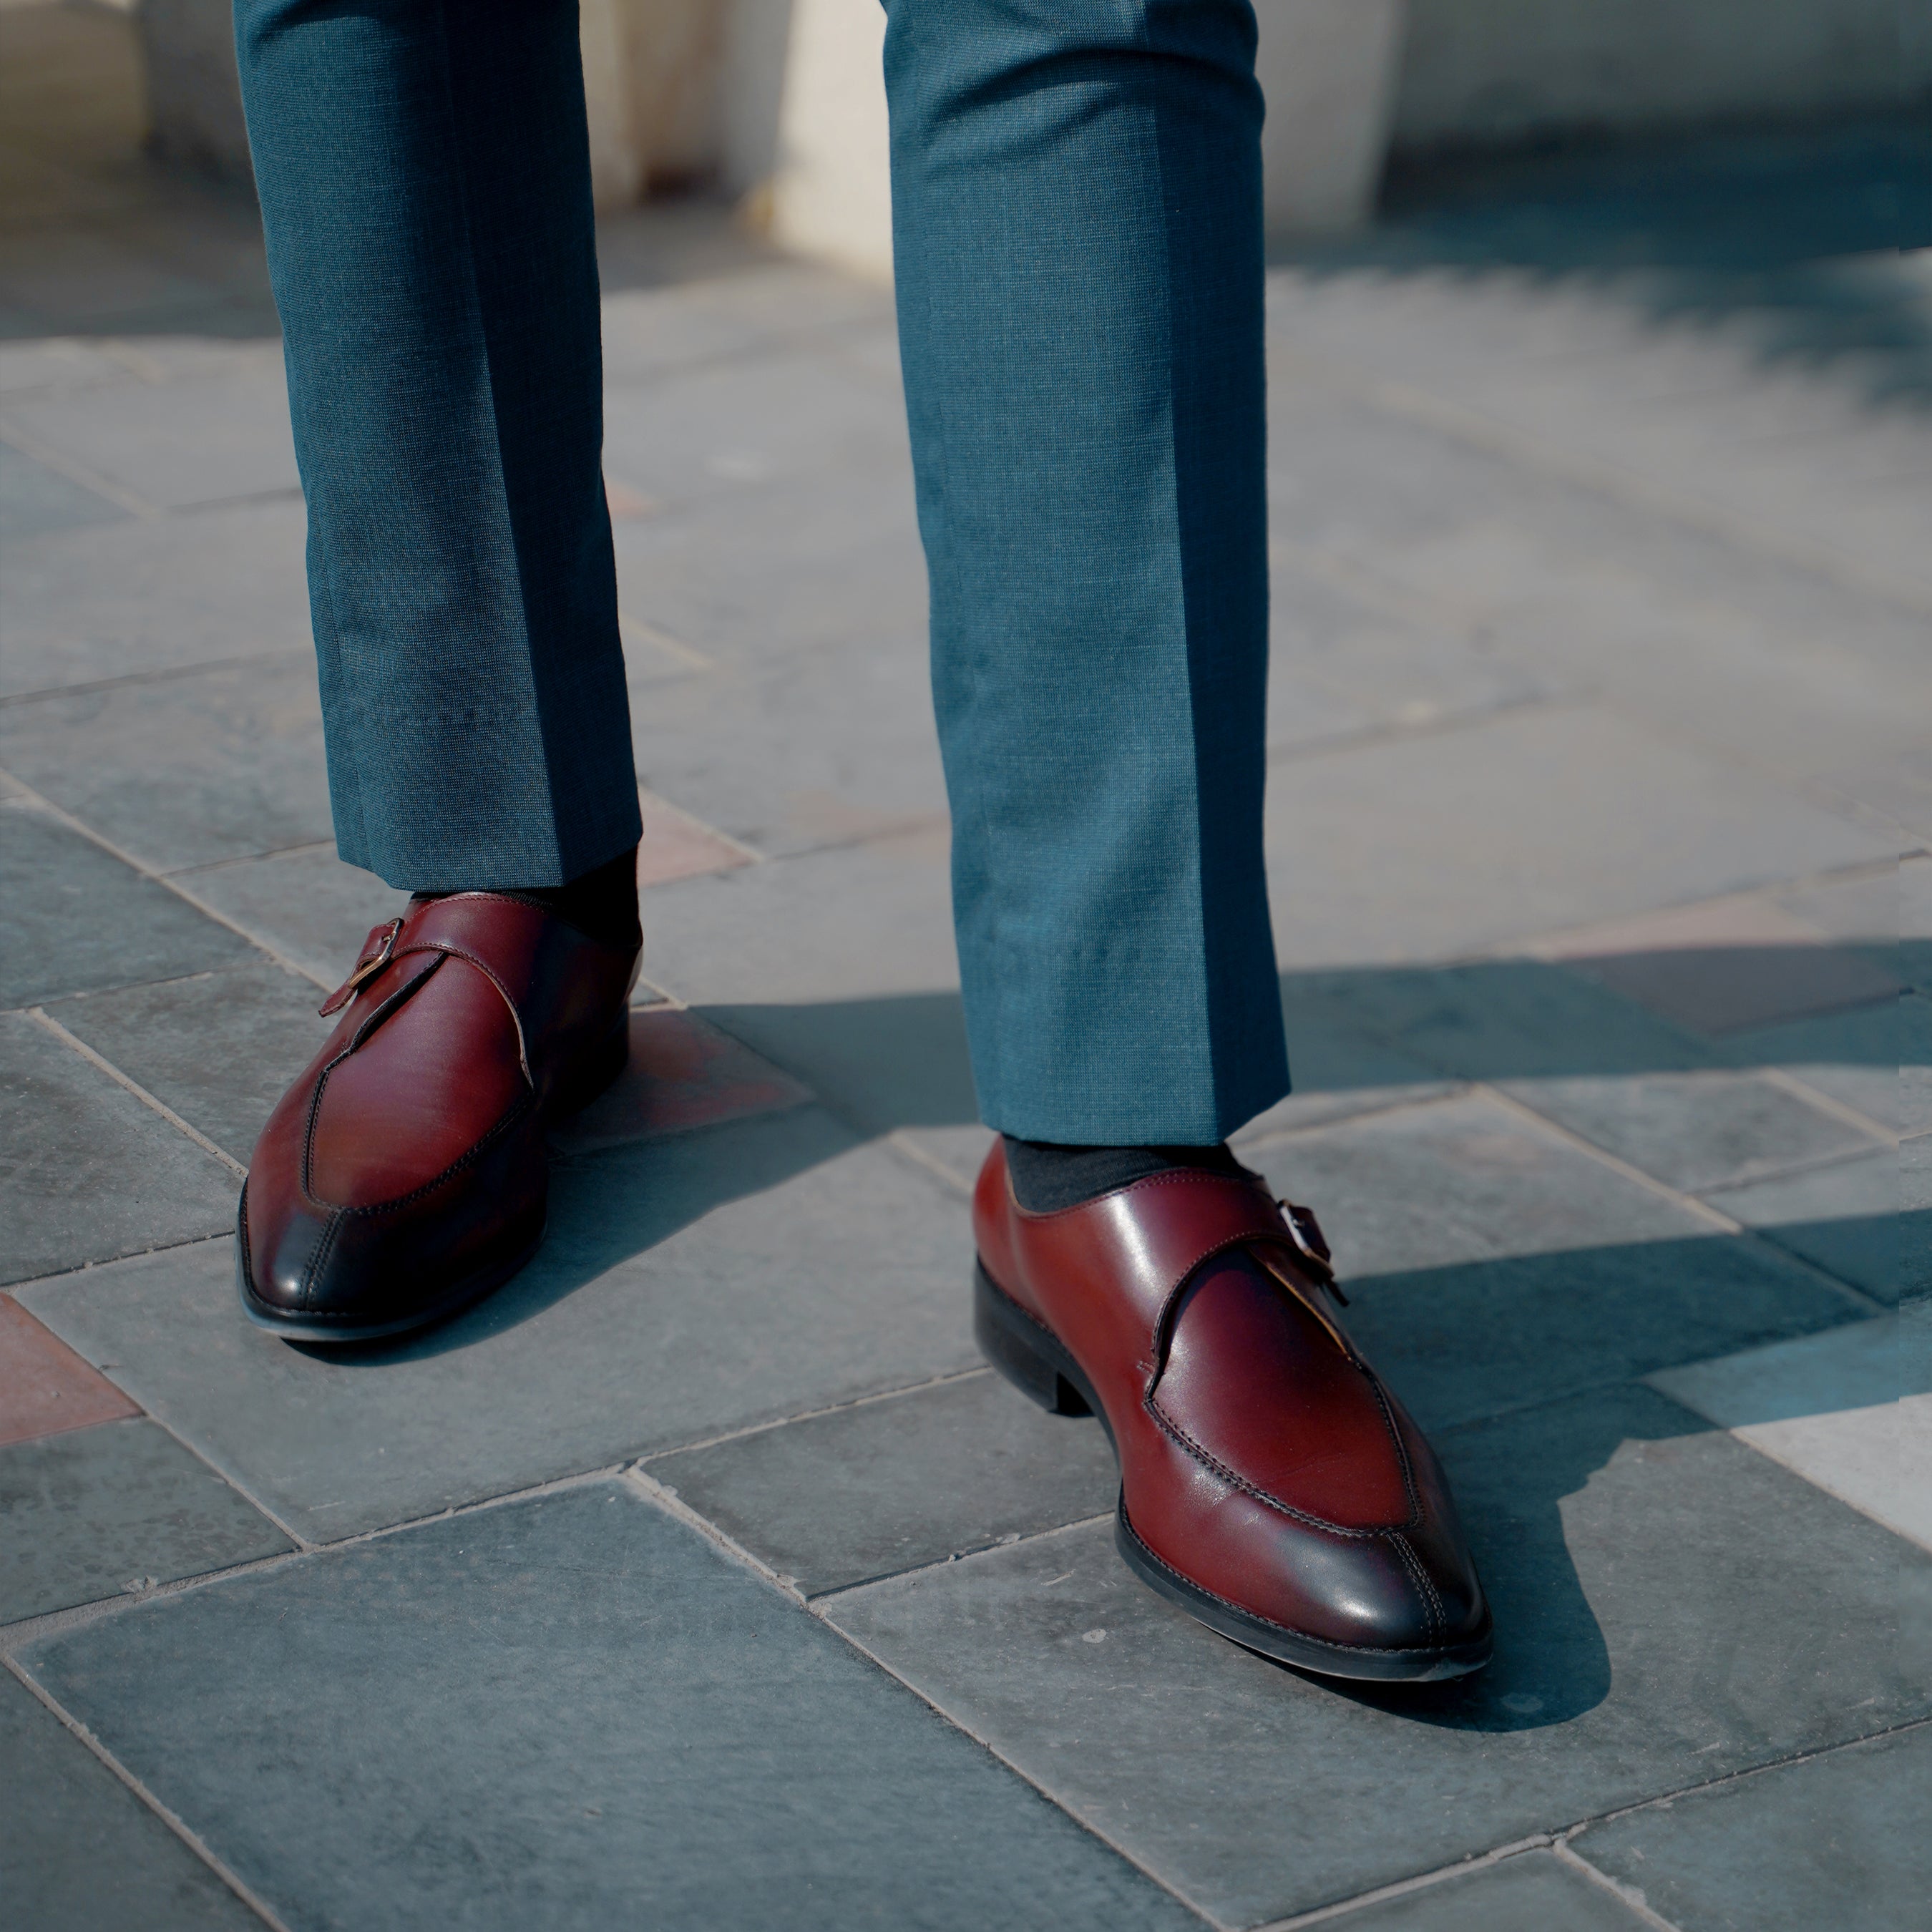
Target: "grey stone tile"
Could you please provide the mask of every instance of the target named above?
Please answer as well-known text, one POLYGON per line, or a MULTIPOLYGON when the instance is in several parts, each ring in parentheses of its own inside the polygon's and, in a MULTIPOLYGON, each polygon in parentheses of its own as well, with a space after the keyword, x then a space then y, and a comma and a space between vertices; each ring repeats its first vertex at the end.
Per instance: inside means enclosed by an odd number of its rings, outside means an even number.
POLYGON ((122 520, 128 514, 118 506, 10 446, 0 444, 0 540, 9 542, 64 530, 89 527, 122 520))
POLYGON ((1277 949, 1285 966, 1309 967, 1452 958, 1542 932, 1888 855, 1888 841, 1760 780, 1691 754, 1604 710, 1534 708, 1423 738, 1366 746, 1276 763, 1270 776, 1267 821, 1277 949))
POLYGON ((1898 1316, 1888 1315, 1819 1335, 1660 1372, 1648 1378, 1663 1394, 1733 1432, 1740 1439, 1900 1534, 1932 1551, 1932 1498, 1923 1474, 1932 1464, 1932 1379, 1926 1363, 1910 1360, 1913 1352, 1898 1316))
POLYGON ((27 1650, 25 1664, 291 1925, 459 1923, 476 1928, 628 1923, 690 1928, 1093 1925, 1174 1929, 1196 1923, 1178 1904, 797 1607, 622 1486, 606 1482, 490 1510, 146 1606, 27 1650))
POLYGON ((988 1372, 646 1462, 644 1472, 809 1596, 969 1552, 1113 1510, 1119 1484, 1113 1456, 1098 1424, 1048 1415, 988 1372))
POLYGON ((700 1000, 734 1005, 772 998, 815 1003, 891 993, 943 992, 957 986, 945 832, 938 830, 907 834, 655 887, 645 893, 646 974, 700 1000))
POLYGON ((1511 266, 1478 266, 1460 262, 1453 266, 1412 264, 1396 276, 1376 268, 1274 266, 1267 278, 1270 335, 1306 349, 1319 348, 1414 381, 1426 376, 1439 385, 1474 372, 1516 368, 1555 356, 1570 361, 1588 353, 1628 350, 1648 337, 1642 318, 1594 287, 1588 290, 1511 266))
POLYGON ((1480 634, 1471 637, 1450 624, 1424 622, 1400 592, 1337 583, 1322 570, 1324 560, 1276 545, 1272 558, 1268 740, 1270 753, 1280 754, 1367 734, 1434 728, 1553 694, 1551 684, 1523 665, 1497 656, 1480 634))
MULTIPOLYGON (((656 625, 728 670, 783 670, 804 652, 872 645, 882 657, 925 664, 928 590, 907 461, 902 455, 832 477, 812 472, 678 505, 615 526, 619 586, 626 614, 656 625)), ((648 749, 654 714, 641 698, 634 705, 634 723, 648 749)), ((848 666, 848 679, 870 676, 848 666)))
POLYGON ((907 434, 904 405, 897 386, 823 346, 794 345, 727 364, 691 368, 676 383, 614 388, 606 398, 604 452, 608 467, 631 486, 667 504, 746 493, 764 485, 830 475, 904 458, 907 434))
POLYGON ((69 999, 50 1007, 51 1016, 240 1162, 248 1162, 260 1129, 287 1084, 317 1050, 329 1028, 317 1016, 318 992, 311 982, 265 961, 156 984, 69 999))
POLYGON ((226 966, 256 956, 247 942, 49 814, 21 801, 0 797, 0 898, 7 907, 10 941, 0 956, 0 1007, 24 1006, 69 993, 127 986, 226 966))
POLYGON ((780 261, 679 286, 628 290, 606 295, 603 306, 604 365, 607 386, 615 388, 662 379, 691 364, 736 360, 805 336, 840 344, 854 329, 892 328, 890 296, 866 284, 802 261, 780 261))
POLYGON ((1932 845, 1932 761, 1922 752, 1898 753, 1888 746, 1884 754, 1822 774, 1819 782, 1822 789, 1856 800, 1892 826, 1901 847, 1932 845))
POLYGON ((115 1378, 146 1408, 307 1538, 328 1540, 534 1484, 980 1366, 970 1332, 970 1239, 963 1202, 892 1154, 862 1146, 812 1108, 556 1163, 544 1249, 514 1282, 459 1320, 404 1346, 348 1352, 298 1349, 248 1326, 236 1308, 230 1244, 198 1245, 24 1292, 28 1307, 91 1362, 115 1361, 115 1378))
POLYGON ((154 1932, 258 1932, 261 1922, 187 1846, 16 1680, 0 1671, 0 1779, 7 1801, 0 1806, 0 1882, 15 1922, 35 1932, 90 1932, 115 1924, 137 1924, 154 1932))
POLYGON ((0 1282, 16 1282, 219 1232, 232 1223, 236 1183, 231 1172, 68 1046, 26 1016, 0 1015, 0 1282))
POLYGON ((740 676, 706 675, 642 687, 633 693, 634 737, 638 770, 650 790, 761 852, 775 856, 849 842, 913 824, 943 821, 947 809, 922 642, 911 637, 895 648, 848 645, 800 652, 772 667, 740 676))
POLYGON ((1678 739, 1688 736, 1750 766, 1792 780, 1831 776, 1840 794, 1882 806, 1882 795, 1923 749, 1908 722, 1922 716, 1932 692, 1920 620, 1909 606, 1863 596, 1760 545, 1742 545, 1649 505, 1640 506, 1540 464, 1529 466, 1446 428, 1436 412, 1382 392, 1375 404, 1337 396, 1333 385, 1271 386, 1271 524, 1280 536, 1393 578, 1553 681, 1586 682, 1678 739))
POLYGON ((368 931, 403 911, 406 896, 370 873, 342 862, 328 848, 310 848, 238 862, 197 873, 184 884, 196 896, 310 976, 321 988, 332 988, 346 975, 368 931))
POLYGON ((1897 944, 1899 937, 1899 883, 1897 866, 1855 875, 1816 881, 1778 894, 1779 904, 1834 940, 1856 945, 1882 955, 1897 944))
POLYGON ((813 1097, 808 1090, 689 1010, 658 1002, 632 1010, 628 1017, 628 1054, 626 1066, 615 1082, 582 1111, 555 1124, 549 1131, 551 1146, 565 1154, 586 1154, 632 1142, 672 1136, 808 1103, 813 1097))
POLYGON ((1925 1899, 1932 1892, 1932 1854, 1922 1822, 1932 1809, 1932 1731, 1922 1728, 1768 1771, 1591 1827, 1574 1842, 1580 1855, 1642 1898, 1649 1908, 1686 1932, 1722 1932, 1722 1928, 1748 1925, 1754 1932, 1806 1932, 1820 1925, 1856 1926, 1861 1932, 1907 1932, 1923 1922, 1925 1899))
POLYGON ((1898 1270, 1902 1306, 1909 1310, 1915 1302, 1932 1298, 1932 1135, 1922 1135, 1901 1142, 1898 1166, 1898 1270))
POLYGON ((1352 1006, 1288 974, 1282 976, 1282 1006, 1294 1091, 1244 1126, 1234 1138, 1243 1146, 1274 1133, 1310 1126, 1366 1112, 1441 1096, 1453 1086, 1438 1078, 1439 1071, 1361 1024, 1361 1016, 1352 1006))
POLYGON ((700 1005, 704 1016, 799 1078, 842 1116, 874 1132, 898 1126, 964 1125, 977 1119, 958 997, 944 835, 934 832, 831 850, 651 889, 644 895, 646 976, 700 1005))
POLYGON ((1472 1096, 1342 1124, 1250 1151, 1275 1191, 1313 1206, 1330 1240, 1347 1294, 1350 1330, 1426 1428, 1436 1428, 1854 1318, 1847 1298, 1753 1244, 1712 1234, 1706 1222, 1486 1098, 1472 1096))
POLYGON ((0 344, 0 395, 11 397, 43 391, 62 390, 128 381, 130 374, 125 366, 92 344, 72 339, 9 340, 0 344))
POLYGON ((1504 1860, 1496 1864, 1337 1916, 1337 1932, 1632 1932, 1647 1923, 1610 1892, 1548 1852, 1539 1850, 1504 1860))
POLYGON ((983 1156, 985 1136, 976 1126, 977 1112, 959 1000, 955 993, 884 994, 872 999, 727 1005, 702 1008, 705 1017, 796 1074, 848 1122, 868 1132, 965 1127, 969 1136, 962 1147, 935 1144, 927 1150, 947 1162, 975 1144, 983 1156))
POLYGON ((141 333, 142 323, 192 328, 199 311, 210 307, 213 290, 149 253, 128 245, 129 237, 98 230, 70 229, 50 236, 9 233, 0 250, 0 302, 26 311, 37 332, 141 333))
POLYGON ((8 1531, 0 1550, 0 1623, 10 1622, 286 1551, 293 1545, 241 1496, 151 1421, 113 1422, 0 1448, 0 1511, 8 1531))
POLYGON ((914 1157, 937 1167, 963 1192, 970 1195, 994 1137, 991 1131, 976 1124, 899 1130, 892 1136, 895 1144, 910 1145, 916 1150, 914 1157))
POLYGON ((1898 1156, 1885 1148, 1857 1159, 1711 1194, 1711 1204, 1878 1300, 1895 1304, 1901 1293, 1899 1212, 1900 1195, 1898 1156))
MULTIPOLYGON (((1759 892, 1664 908, 1562 934, 1538 948, 1691 1030, 1708 1036, 1725 1035, 1858 1006, 1897 995, 1895 945, 1861 946, 1838 941, 1821 925, 1799 915, 1808 895, 1786 896, 1759 892)), ((1837 894, 1811 894, 1829 919, 1849 913, 1864 892, 1851 893, 1849 885, 1837 894)))
POLYGON ((1726 1054, 1737 1064, 1781 1069, 1896 1132, 1902 1128, 1900 1085, 1900 1069, 1913 1053, 1912 1019, 1918 1010, 1910 1000, 1888 1000, 1846 1011, 1732 1036, 1725 1042, 1726 1054))
POLYGON ((1775 1170, 1827 1160, 1874 1146, 1879 1138, 1755 1076, 1712 1070, 1628 1078, 1595 1077, 1510 1083, 1508 1090, 1526 1104, 1608 1152, 1683 1192, 1700 1193, 1775 1170))
POLYGON ((1422 1065, 1463 1078, 1502 1082, 1594 1075, 1618 1076, 1702 1067, 1714 1063, 1712 1048, 1635 1004, 1563 967, 1531 958, 1502 958, 1443 969, 1387 968, 1283 975, 1286 998, 1312 996, 1338 1010, 1355 1031, 1382 1040, 1422 1065))
POLYGON ((1898 1006, 1898 1073, 1894 1124, 1900 1135, 1922 1135, 1932 1130, 1932 999, 1915 992, 1902 998, 1898 1006))
POLYGON ((152 869, 164 872, 329 839, 332 833, 314 664, 293 658, 210 669, 195 674, 56 697, 0 710, 0 764, 152 869))
POLYGON ((299 484, 291 436, 280 345, 236 350, 230 367, 218 374, 19 403, 12 412, 26 429, 46 446, 74 458, 154 505, 172 509, 298 490, 299 484))
POLYGON ((0 627, 8 645, 0 659, 0 695, 34 692, 112 678, 147 675, 219 660, 280 652, 308 658, 310 629, 304 565, 305 514, 302 503, 278 501, 181 518, 141 519, 14 545, 0 580, 0 627))
MULTIPOLYGON (((1900 862, 1898 871, 1900 936, 1903 940, 1922 942, 1932 940, 1932 856, 1915 854, 1900 862)), ((1924 982, 1916 979, 1913 982, 1924 989, 1924 982)), ((1925 956, 1922 953, 1912 956, 1922 960, 1925 956)))
POLYGON ((1113 1552, 1110 1526, 1085 1526, 843 1594, 826 1606, 832 1622, 1082 1818, 1221 1923, 1240 1925, 1313 1909, 1531 1835, 1760 1763, 1877 1732, 1932 1709, 1922 1675, 1892 1639, 1902 1564, 1921 1560, 1889 1533, 1646 1390, 1604 1392, 1450 1433, 1441 1443, 1498 1618, 1498 1655, 1484 1674, 1437 1690, 1338 1687, 1288 1672, 1220 1639, 1136 1583, 1113 1552))

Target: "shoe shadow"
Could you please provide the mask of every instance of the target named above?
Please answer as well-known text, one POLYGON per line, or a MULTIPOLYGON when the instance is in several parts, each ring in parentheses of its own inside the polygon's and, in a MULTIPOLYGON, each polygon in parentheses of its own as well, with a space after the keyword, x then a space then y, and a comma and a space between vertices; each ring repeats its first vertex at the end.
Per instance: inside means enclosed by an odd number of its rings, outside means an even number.
MULTIPOLYGON (((1448 1465, 1498 1618, 1496 1659, 1478 1677, 1436 1686, 1384 1687, 1321 1680, 1327 1691, 1435 1726, 1496 1733, 1558 1725, 1601 1702, 1611 1687, 1611 1651, 1573 1560, 1565 1512, 1630 1443, 1707 1432, 1711 1425, 1633 1381, 1639 1376, 1856 1318, 1856 1306, 1793 1263, 1782 1273, 1760 1243, 1718 1234, 1490 1259, 1349 1278, 1352 1324, 1370 1356, 1418 1415, 1448 1465)), ((823 1004, 716 1006, 683 1020, 758 1058, 721 1058, 727 1100, 751 1111, 710 1124, 673 1108, 636 1139, 599 1146, 593 1132, 556 1159, 549 1237, 532 1266, 487 1302, 440 1329, 400 1343, 329 1352, 332 1364, 370 1368, 454 1352, 528 1323, 590 1284, 731 1204, 776 1193, 802 1177, 896 1134, 945 1150, 977 1120, 958 996, 935 993, 823 1004)), ((1659 1022, 1601 985, 1567 969, 1514 960, 1438 972, 1378 969, 1283 976, 1292 1031, 1320 1030, 1308 1101, 1365 1100, 1423 1081, 1636 1073, 1749 1064, 1750 1056, 1659 1022)), ((1834 1236, 1876 1236, 1887 1217, 1824 1224, 1834 1236)), ((1843 1057, 1882 1057, 1882 1036, 1852 1034, 1843 1057)), ((617 1128, 643 1102, 620 1094, 608 1104, 617 1128)), ((628 1078, 642 1086, 657 1078, 647 1053, 628 1078)), ((728 1305, 730 1282, 709 1289, 728 1305)))
MULTIPOLYGON (((1322 1688, 1357 1704, 1436 1729, 1489 1734, 1527 1732, 1563 1725, 1594 1708, 1610 1696, 1616 1666, 1610 1639, 1578 1568, 1577 1551, 1602 1534, 1588 1492, 1642 1446, 1712 1433, 1714 1426, 1645 1388, 1625 1387, 1546 1409, 1484 1420, 1436 1434, 1496 1622, 1496 1652, 1483 1672, 1440 1684, 1388 1685, 1320 1679, 1322 1688)), ((1599 1582, 1598 1594, 1627 1652, 1631 1608, 1599 1582)))

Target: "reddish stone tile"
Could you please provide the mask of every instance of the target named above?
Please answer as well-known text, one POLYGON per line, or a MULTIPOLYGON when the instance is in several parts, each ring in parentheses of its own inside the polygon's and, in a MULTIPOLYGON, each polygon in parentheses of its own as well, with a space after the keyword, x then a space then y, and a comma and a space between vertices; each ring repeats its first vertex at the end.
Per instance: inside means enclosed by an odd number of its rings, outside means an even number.
POLYGON ((1537 947, 1538 956, 1573 966, 1674 1022, 1705 1034, 1723 1034, 1855 1006, 1896 995, 1900 982, 1870 956, 1829 944, 1816 926, 1767 898, 1738 896, 1608 923, 1560 936, 1537 947))
POLYGON ((799 1105, 812 1098, 809 1090, 731 1037, 686 1010, 659 1006, 632 1012, 630 1060, 625 1073, 607 1094, 554 1131, 559 1147, 574 1152, 668 1136, 715 1124, 799 1105))
POLYGON ((752 862, 751 855, 733 842, 647 791, 640 793, 644 832, 638 851, 638 874, 639 887, 734 868, 752 862))
POLYGON ((10 1296, 0 1293, 0 1446, 140 1414, 136 1405, 33 1317, 10 1296))

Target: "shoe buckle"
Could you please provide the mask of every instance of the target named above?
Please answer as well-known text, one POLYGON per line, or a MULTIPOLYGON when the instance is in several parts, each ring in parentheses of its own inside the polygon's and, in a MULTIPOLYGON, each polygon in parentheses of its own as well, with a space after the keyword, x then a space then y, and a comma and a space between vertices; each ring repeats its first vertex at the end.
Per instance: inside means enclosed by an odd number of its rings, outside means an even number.
POLYGON ((366 982, 388 966, 405 921, 399 916, 382 926, 372 928, 348 977, 318 1010, 320 1016, 330 1017, 349 1003, 366 982))
POLYGON ((1336 1285, 1331 1252, 1312 1210, 1282 1198, 1276 1202, 1292 1241, 1315 1280, 1346 1306, 1347 1300, 1336 1285))

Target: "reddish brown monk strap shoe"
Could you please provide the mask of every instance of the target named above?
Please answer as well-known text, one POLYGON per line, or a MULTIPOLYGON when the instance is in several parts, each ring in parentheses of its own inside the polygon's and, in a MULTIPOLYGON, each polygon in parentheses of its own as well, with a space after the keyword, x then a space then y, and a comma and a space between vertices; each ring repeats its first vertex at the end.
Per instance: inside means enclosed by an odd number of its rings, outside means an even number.
POLYGON ((1018 1205, 997 1139, 976 1189, 976 1329, 987 1358, 1034 1400, 1058 1413, 1098 1414, 1112 1439, 1123 1480, 1115 1531, 1120 1554, 1144 1582, 1213 1628, 1256 1651, 1310 1671, 1347 1678, 1416 1682, 1454 1678, 1481 1667, 1491 1652, 1491 1618, 1441 1468, 1420 1431, 1355 1349, 1340 1323, 1325 1245, 1306 1210, 1278 1207, 1257 1178, 1180 1168, 1136 1182, 1078 1207, 1034 1214, 1018 1205))
POLYGON ((598 943, 538 904, 504 894, 465 892, 412 904, 405 916, 373 930, 348 979, 321 1010, 341 1017, 325 1046, 279 1102, 258 1142, 241 1199, 237 1277, 244 1309, 254 1322, 292 1338, 346 1343, 399 1335, 445 1318, 503 1282, 531 1257, 543 1234, 547 1198, 546 1124, 590 1099, 622 1070, 627 1052, 627 1006, 638 957, 598 943))

